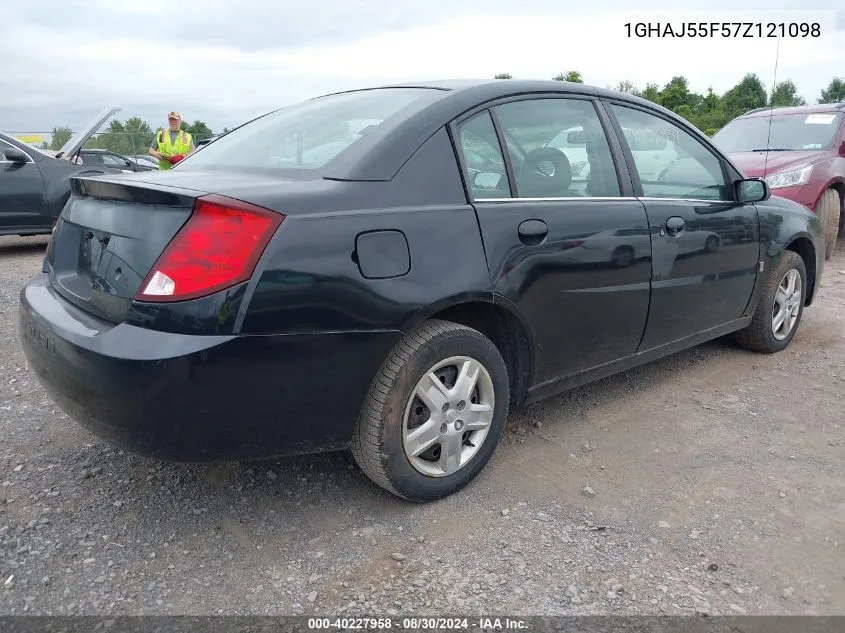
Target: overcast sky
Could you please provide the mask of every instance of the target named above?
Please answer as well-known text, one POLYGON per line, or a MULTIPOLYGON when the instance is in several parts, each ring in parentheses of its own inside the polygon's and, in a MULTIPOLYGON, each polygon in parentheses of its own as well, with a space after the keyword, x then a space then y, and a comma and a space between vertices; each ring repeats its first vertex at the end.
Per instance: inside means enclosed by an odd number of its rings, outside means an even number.
POLYGON ((123 108, 117 117, 142 116, 155 126, 163 124, 167 111, 178 109, 186 120, 203 119, 215 130, 234 126, 269 110, 325 92, 408 80, 491 77, 501 71, 522 78, 548 78, 571 69, 581 71, 587 83, 604 86, 628 79, 641 88, 648 80, 663 84, 674 75, 685 74, 693 89, 724 91, 740 80, 745 72, 756 72, 769 85, 773 78, 776 44, 774 39, 628 39, 625 22, 692 21, 821 22, 822 39, 781 40, 778 79, 791 78, 811 104, 835 74, 845 75, 845 0, 717 0, 706 3, 696 0, 565 2, 558 0, 301 0, 138 0, 132 3, 114 0, 0 0, 0 55, 0 130, 19 132, 49 131, 55 124, 80 128, 102 109, 114 105, 123 108), (730 11, 741 4, 744 14, 730 11))

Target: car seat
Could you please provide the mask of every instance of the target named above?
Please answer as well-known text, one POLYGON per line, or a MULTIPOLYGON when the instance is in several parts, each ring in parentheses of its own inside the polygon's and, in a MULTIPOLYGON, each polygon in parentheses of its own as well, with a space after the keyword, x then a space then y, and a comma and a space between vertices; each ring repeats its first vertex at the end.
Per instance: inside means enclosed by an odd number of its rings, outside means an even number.
POLYGON ((557 148, 545 147, 539 147, 528 152, 523 161, 517 179, 519 197, 561 197, 574 195, 569 189, 572 182, 572 176, 570 162, 564 153, 557 148))

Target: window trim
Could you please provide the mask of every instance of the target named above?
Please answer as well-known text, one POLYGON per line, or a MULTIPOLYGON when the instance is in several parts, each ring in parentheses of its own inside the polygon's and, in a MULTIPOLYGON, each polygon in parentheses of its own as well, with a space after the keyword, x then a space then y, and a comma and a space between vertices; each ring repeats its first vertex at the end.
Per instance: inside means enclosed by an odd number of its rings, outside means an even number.
POLYGON ((510 151, 507 147, 507 141, 503 127, 496 111, 492 107, 487 109, 492 120, 500 150, 502 154, 507 176, 509 180, 511 198, 519 197, 519 193, 510 151))
POLYGON ((606 98, 600 100, 605 111, 612 123, 614 131, 621 145, 625 159, 630 167, 629 171, 634 190, 634 195, 644 200, 695 200, 704 201, 700 199, 668 197, 664 198, 645 196, 643 187, 630 145, 624 135, 621 124, 611 106, 623 107, 639 111, 657 118, 686 132, 717 160, 726 185, 731 193, 731 200, 710 200, 708 202, 737 203, 736 192, 732 184, 736 179, 741 177, 727 158, 707 139, 702 137, 702 133, 687 122, 679 122, 659 111, 633 103, 618 99, 606 98))
MULTIPOLYGON (((492 112, 487 108, 478 109, 471 115, 461 117, 460 123, 454 121, 447 126, 447 130, 452 138, 453 148, 457 157, 460 173, 468 203, 472 204, 476 199, 472 193, 472 188, 468 180, 469 172, 461 141, 461 127, 478 117, 486 114, 488 119, 492 124, 504 163, 508 180, 508 190, 512 199, 515 191, 515 187, 512 178, 509 160, 502 149, 497 126, 492 112)), ((485 200, 484 197, 477 200, 485 200)))
POLYGON ((612 119, 604 109, 601 97, 582 93, 538 92, 512 95, 487 101, 479 104, 463 113, 448 123, 447 127, 458 161, 468 203, 510 200, 519 201, 523 203, 532 201, 605 200, 622 200, 636 197, 636 189, 623 152, 623 147, 618 140, 612 119), (591 102, 598 118, 608 144, 613 164, 616 172, 620 195, 615 197, 594 196, 545 198, 519 198, 514 179, 509 152, 503 142, 504 134, 494 108, 509 102, 551 99, 579 100, 591 102), (486 109, 494 123, 498 138, 499 148, 505 160, 506 169, 508 173, 511 198, 506 199, 486 198, 475 198, 466 179, 466 167, 460 143, 459 127, 467 121, 486 109))

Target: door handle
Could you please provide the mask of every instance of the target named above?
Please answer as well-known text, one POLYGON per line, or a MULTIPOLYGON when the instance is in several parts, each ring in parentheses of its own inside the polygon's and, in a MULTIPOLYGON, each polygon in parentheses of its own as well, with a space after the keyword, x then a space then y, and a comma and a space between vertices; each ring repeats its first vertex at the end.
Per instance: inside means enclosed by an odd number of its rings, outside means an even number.
POLYGON ((677 236, 681 234, 685 228, 685 222, 682 217, 674 216, 667 219, 666 224, 666 233, 670 236, 677 236))
POLYGON ((519 239, 526 245, 536 245, 542 242, 548 234, 548 226, 541 220, 532 219, 523 221, 518 228, 519 239))

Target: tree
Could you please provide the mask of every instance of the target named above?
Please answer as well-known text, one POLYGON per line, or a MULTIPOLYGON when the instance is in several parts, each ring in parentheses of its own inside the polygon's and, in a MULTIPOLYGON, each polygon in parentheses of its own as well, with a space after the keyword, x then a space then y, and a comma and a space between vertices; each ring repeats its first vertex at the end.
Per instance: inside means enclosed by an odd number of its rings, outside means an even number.
POLYGON ((753 73, 748 73, 738 84, 726 92, 723 98, 724 109, 727 115, 732 119, 753 109, 758 108, 765 107, 768 100, 766 90, 758 76, 753 73))
POLYGON ((53 128, 51 135, 51 141, 48 147, 50 150, 57 151, 69 141, 73 134, 71 128, 64 126, 57 126, 53 128))
POLYGON ((513 78, 511 74, 509 73, 499 73, 494 76, 494 79, 511 79, 513 78))
POLYGON ((801 106, 806 105, 806 101, 801 96, 797 94, 797 88, 791 80, 788 79, 777 84, 772 93, 769 101, 769 105, 774 106, 801 106))
POLYGON ((640 93, 633 93, 642 98, 646 99, 655 103, 659 103, 660 97, 660 93, 658 84, 653 83, 648 83, 645 89, 640 93))
POLYGON ((192 135, 194 142, 211 138, 214 134, 212 130, 206 125, 206 123, 200 120, 197 120, 186 126, 184 122, 182 124, 182 128, 192 135))
POLYGON ((659 103, 668 109, 677 112, 678 108, 685 106, 691 111, 693 106, 701 99, 701 96, 690 92, 688 85, 688 80, 682 76, 675 76, 667 83, 659 95, 659 103))
POLYGON ((107 131, 101 133, 91 138, 86 144, 87 147, 102 149, 106 149, 121 154, 130 154, 135 152, 130 151, 131 145, 126 131, 123 122, 116 120, 112 120, 109 124, 107 131))
POLYGON ((711 136, 729 121, 730 117, 725 113, 721 97, 713 91, 712 86, 696 105, 692 116, 689 120, 700 129, 711 136))
POLYGON ((627 80, 619 82, 614 89, 619 92, 635 95, 637 92, 635 85, 631 82, 627 80))
POLYGON ((558 81, 562 81, 574 83, 584 83, 583 77, 579 71, 571 70, 566 73, 562 73, 555 76, 552 80, 558 81))
POLYGON ((127 119, 123 127, 125 133, 127 144, 131 149, 131 154, 145 154, 151 143, 154 133, 150 125, 138 116, 127 119))
POLYGON ((821 91, 821 96, 819 100, 820 104, 836 103, 845 101, 845 78, 834 77, 827 88, 821 91))

